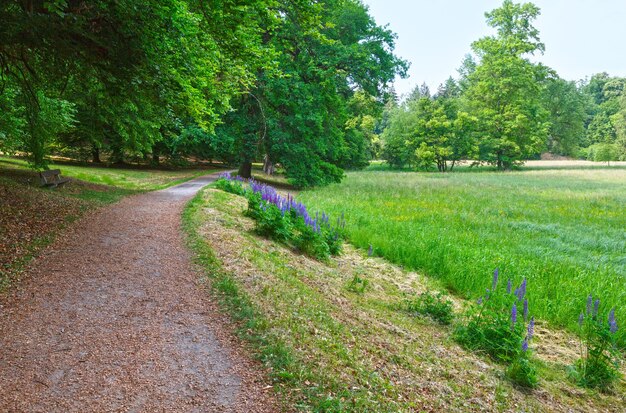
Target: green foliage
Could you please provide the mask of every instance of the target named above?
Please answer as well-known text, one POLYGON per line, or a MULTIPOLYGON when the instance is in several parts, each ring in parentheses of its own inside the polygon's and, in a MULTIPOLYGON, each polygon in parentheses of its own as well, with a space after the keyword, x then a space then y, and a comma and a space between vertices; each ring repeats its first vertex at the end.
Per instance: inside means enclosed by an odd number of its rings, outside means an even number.
POLYGON ((538 376, 537 369, 533 363, 532 360, 527 357, 518 357, 509 365, 506 371, 506 375, 509 380, 518 386, 530 389, 535 389, 538 385, 538 376))
POLYGON ((350 281, 347 286, 347 290, 354 293, 359 294, 364 294, 369 285, 369 282, 370 281, 358 274, 354 274, 353 278, 350 281))
POLYGON ((580 314, 579 319, 580 351, 581 357, 571 369, 571 375, 578 384, 585 387, 607 390, 621 377, 620 364, 622 356, 617 347, 616 338, 617 325, 614 308, 606 315, 602 315, 599 309, 599 300, 593 301, 591 294, 587 300, 587 307, 585 312, 580 314))
POLYGON ((261 236, 281 242, 307 255, 323 260, 327 259, 332 255, 337 255, 341 253, 344 237, 341 229, 319 224, 315 228, 309 223, 305 222, 304 218, 296 213, 294 209, 282 210, 274 204, 263 200, 261 194, 248 189, 242 180, 231 178, 220 178, 214 184, 217 188, 227 192, 246 197, 248 201, 248 208, 245 213, 256 221, 255 232, 261 236))
POLYGON ((444 325, 450 325, 454 318, 452 302, 446 298, 444 294, 440 292, 434 295, 431 291, 427 291, 412 299, 406 301, 406 310, 411 313, 429 317, 438 322, 444 325))
POLYGON ((361 2, 353 0, 342 0, 322 4, 286 2, 280 3, 281 24, 267 36, 269 45, 279 52, 276 61, 280 74, 264 70, 259 76, 256 87, 252 92, 257 99, 244 98, 235 107, 236 111, 222 129, 227 129, 243 124, 245 133, 233 134, 240 142, 239 161, 243 164, 267 154, 269 160, 282 166, 290 183, 301 188, 338 182, 343 178, 343 168, 358 168, 366 165, 373 137, 371 116, 381 109, 377 99, 383 96, 387 84, 398 74, 403 74, 406 64, 393 55, 394 36, 389 30, 377 26, 361 2))
POLYGON ((559 78, 551 78, 546 81, 546 85, 544 97, 544 104, 550 115, 550 127, 547 148, 549 152, 561 155, 574 156, 585 137, 585 123, 587 116, 586 112, 587 104, 586 96, 580 91, 574 82, 569 82, 559 78))
POLYGON ((466 315, 466 322, 457 326, 454 335, 455 339, 462 345, 471 350, 484 352, 497 361, 508 364, 506 374, 509 379, 516 384, 523 387, 534 388, 538 383, 536 369, 532 362, 530 355, 529 343, 534 333, 534 319, 528 319, 528 302, 526 297, 526 278, 516 290, 512 292, 512 284, 509 278, 506 288, 498 288, 498 269, 495 270, 491 288, 486 290, 486 294, 478 300, 478 305, 469 309, 466 315), (524 325, 528 320, 528 328, 524 325))
POLYGON ((615 144, 605 143, 601 143, 590 146, 587 151, 587 159, 597 162, 606 162, 610 165, 610 161, 615 161, 619 160, 620 154, 620 150, 619 146, 615 144))
POLYGON ((466 315, 466 322, 458 326, 455 332, 455 339, 466 348, 476 351, 484 352, 497 361, 510 363, 521 355, 523 342, 526 332, 522 315, 522 301, 513 294, 508 293, 501 288, 497 289, 487 290, 486 295, 480 298, 477 306, 471 308, 466 315), (511 312, 516 313, 513 318, 511 312), (519 315, 517 314, 519 306, 519 315))
POLYGON ((426 95, 426 91, 415 94, 415 100, 410 100, 391 112, 388 125, 383 134, 384 146, 383 157, 392 167, 402 167, 407 165, 427 170, 435 166, 441 173, 452 169, 457 161, 471 156, 474 150, 473 136, 471 130, 474 120, 467 113, 458 111, 458 101, 455 90, 456 84, 452 81, 448 81, 447 85, 440 88, 440 94, 434 99, 426 95))
MULTIPOLYGON (((481 169, 471 170, 466 167, 453 174, 432 174, 393 172, 386 168, 349 173, 343 184, 302 192, 298 198, 307 204, 335 216, 343 212, 351 218, 346 225, 346 234, 354 245, 365 250, 372 245, 377 255, 410 269, 435 277, 456 294, 467 297, 484 294, 483 280, 475 274, 489 272, 494 262, 498 262, 503 273, 527 278, 533 285, 532 308, 533 314, 556 325, 575 329, 579 303, 590 285, 604 292, 606 306, 616 306, 619 319, 626 318, 626 307, 622 305, 626 288, 616 281, 625 277, 623 231, 626 226, 626 186, 626 172, 621 166, 609 170, 599 164, 596 168, 536 170, 506 174, 481 169)), ((626 344, 624 330, 617 332, 619 345, 626 344)))
MULTIPOLYGON (((225 179, 226 178, 219 178, 214 182, 215 187, 224 191, 227 192, 242 196, 246 195, 246 189, 241 181, 225 179)), ((252 201, 252 197, 250 197, 251 203, 252 201)))
POLYGON ((539 14, 539 9, 531 3, 517 4, 509 0, 505 0, 501 7, 486 14, 488 24, 497 30, 497 36, 487 36, 473 43, 472 47, 479 60, 476 66, 465 81, 467 85, 463 96, 467 110, 470 114, 478 119, 476 131, 479 136, 479 160, 494 164, 500 169, 509 169, 514 165, 540 152, 544 148, 550 126, 548 113, 541 103, 542 86, 547 70, 544 66, 532 63, 525 55, 543 51, 544 47, 540 42, 537 29, 531 24, 539 14))

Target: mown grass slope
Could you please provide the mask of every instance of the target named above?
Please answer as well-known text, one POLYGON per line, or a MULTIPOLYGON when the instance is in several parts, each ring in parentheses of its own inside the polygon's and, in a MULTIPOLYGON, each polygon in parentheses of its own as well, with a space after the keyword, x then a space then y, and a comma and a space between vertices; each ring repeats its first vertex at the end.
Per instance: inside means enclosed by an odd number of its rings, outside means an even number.
POLYGON ((328 212, 335 216, 345 213, 350 241, 361 249, 373 245, 374 254, 440 279, 449 289, 465 297, 477 298, 485 292, 484 276, 498 266, 504 278, 512 277, 516 282, 527 276, 529 284, 529 297, 533 313, 558 325, 574 326, 589 293, 601 298, 603 311, 616 305, 622 344, 626 337, 626 204, 626 169, 540 170, 506 173, 489 172, 440 174, 369 171, 350 173, 343 183, 300 193, 299 198, 314 208, 328 212))

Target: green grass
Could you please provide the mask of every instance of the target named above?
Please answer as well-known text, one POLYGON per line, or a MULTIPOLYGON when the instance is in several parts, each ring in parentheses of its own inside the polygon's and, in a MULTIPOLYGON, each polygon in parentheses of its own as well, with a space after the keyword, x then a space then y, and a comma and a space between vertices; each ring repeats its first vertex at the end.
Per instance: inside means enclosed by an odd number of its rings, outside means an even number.
POLYGON ((626 339, 626 177, 626 168, 584 170, 541 170, 505 173, 490 172, 449 174, 367 171, 349 174, 343 183, 300 193, 299 198, 314 209, 324 210, 335 217, 345 212, 350 242, 366 250, 371 243, 375 254, 439 279, 452 291, 466 298, 478 298, 489 288, 492 270, 498 266, 503 279, 510 277, 518 284, 524 276, 529 279, 530 312, 557 325, 573 327, 589 293, 602 299, 603 311, 616 305, 622 345, 626 339))
MULTIPOLYGON (((205 169, 180 169, 172 170, 136 168, 129 167, 125 168, 90 166, 80 166, 64 164, 54 164, 50 164, 50 169, 60 169, 62 176, 73 178, 92 183, 111 186, 122 189, 140 191, 149 191, 163 189, 186 181, 211 172, 205 169)), ((23 160, 9 157, 0 157, 0 167, 3 166, 17 168, 27 168, 27 162, 23 160)))
MULTIPOLYGON (((406 301, 425 291, 440 292, 439 281, 396 268, 380 258, 368 258, 366 254, 347 244, 343 255, 321 262, 296 253, 278 243, 256 236, 253 232, 254 222, 243 214, 247 203, 243 197, 207 188, 186 207, 183 220, 190 244, 207 275, 208 285, 233 319, 235 328, 266 367, 274 386, 290 411, 335 412, 475 411, 493 410, 495 393, 499 411, 541 411, 577 409, 587 411, 619 411, 624 387, 621 383, 613 394, 606 395, 591 391, 577 389, 575 384, 568 382, 566 365, 570 363, 569 355, 556 360, 554 354, 565 354, 558 340, 554 342, 552 334, 538 334, 537 344, 555 350, 538 361, 542 388, 540 395, 519 389, 505 378, 503 367, 480 355, 464 350, 451 340, 452 327, 441 325, 426 317, 416 317, 407 310, 406 301), (368 282, 364 288, 353 288, 357 277, 368 282)), ((463 308, 463 301, 453 298, 457 312, 463 308)))

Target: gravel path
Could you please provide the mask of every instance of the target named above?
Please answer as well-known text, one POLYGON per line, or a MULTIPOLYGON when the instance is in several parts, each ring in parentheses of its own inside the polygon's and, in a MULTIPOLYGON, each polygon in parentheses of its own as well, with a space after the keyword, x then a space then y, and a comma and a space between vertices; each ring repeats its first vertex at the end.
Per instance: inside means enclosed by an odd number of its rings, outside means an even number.
POLYGON ((161 191, 130 197, 84 218, 32 263, 27 281, 0 302, 0 412, 274 412, 278 410, 258 365, 248 360, 241 347, 224 326, 228 322, 219 312, 200 285, 181 235, 180 214, 186 201, 216 176, 207 176, 161 191))

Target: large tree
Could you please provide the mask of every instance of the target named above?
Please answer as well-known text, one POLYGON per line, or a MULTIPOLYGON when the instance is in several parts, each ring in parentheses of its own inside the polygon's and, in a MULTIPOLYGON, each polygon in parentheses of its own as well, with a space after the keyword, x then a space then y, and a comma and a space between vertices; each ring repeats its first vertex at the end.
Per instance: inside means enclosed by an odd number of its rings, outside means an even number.
POLYGON ((509 0, 505 0, 502 6, 486 14, 487 24, 497 30, 497 35, 485 37, 473 43, 472 48, 477 58, 477 65, 468 74, 466 81, 467 87, 464 94, 467 111, 478 119, 477 132, 479 136, 480 160, 496 165, 500 169, 506 169, 538 153, 544 148, 549 129, 548 113, 542 104, 543 84, 548 71, 545 67, 531 62, 528 56, 544 50, 544 45, 540 42, 538 30, 532 24, 541 11, 531 3, 517 4, 509 0))
POLYGON ((275 29, 263 35, 266 41, 277 53, 275 71, 263 70, 259 74, 256 86, 250 90, 250 96, 243 96, 235 107, 238 114, 247 119, 239 120, 232 117, 219 129, 218 133, 236 132, 232 125, 245 125, 246 133, 235 136, 240 142, 240 174, 249 175, 252 160, 266 157, 266 161, 280 164, 291 182, 299 186, 308 186, 335 182, 341 179, 344 167, 362 166, 369 147, 369 119, 355 112, 369 106, 361 104, 374 100, 381 110, 387 85, 398 73, 403 74, 406 64, 392 54, 395 36, 388 30, 377 26, 362 3, 356 0, 328 0, 320 2, 282 1, 279 7, 280 22, 275 29))

